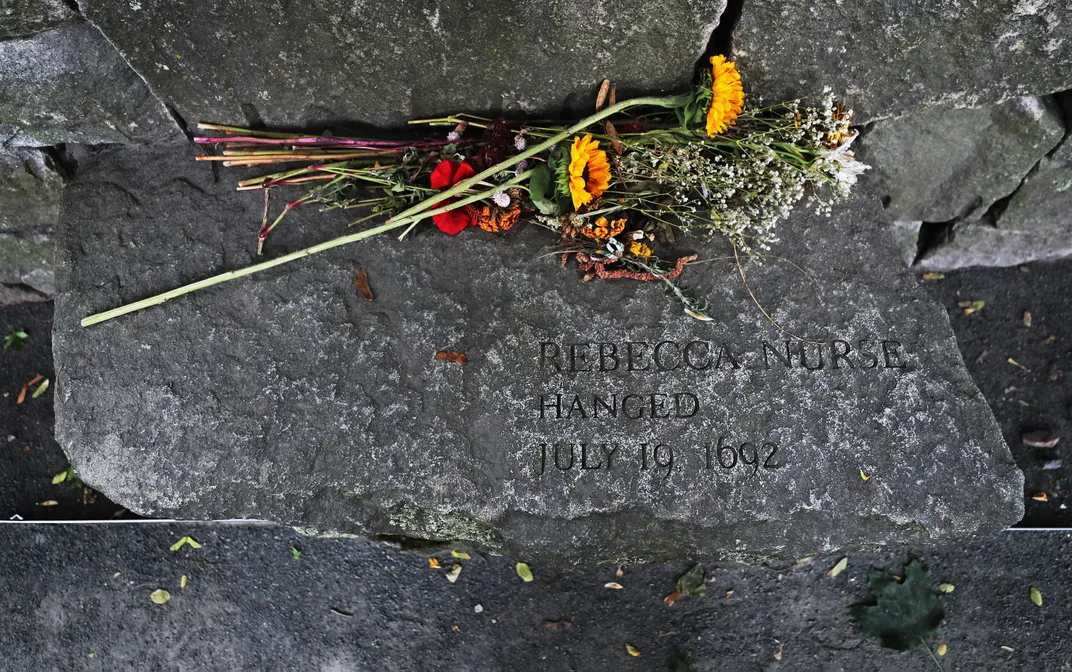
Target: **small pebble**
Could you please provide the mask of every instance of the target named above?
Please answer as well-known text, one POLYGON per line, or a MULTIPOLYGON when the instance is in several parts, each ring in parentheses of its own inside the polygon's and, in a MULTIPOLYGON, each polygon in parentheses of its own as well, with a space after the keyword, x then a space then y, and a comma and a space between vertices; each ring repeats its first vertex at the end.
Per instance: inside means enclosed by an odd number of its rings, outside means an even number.
POLYGON ((7 440, 8 442, 12 442, 16 440, 17 437, 15 435, 11 434, 7 436, 7 440))
POLYGON ((478 614, 482 613, 483 609, 482 605, 478 604, 474 607, 474 612, 478 614))

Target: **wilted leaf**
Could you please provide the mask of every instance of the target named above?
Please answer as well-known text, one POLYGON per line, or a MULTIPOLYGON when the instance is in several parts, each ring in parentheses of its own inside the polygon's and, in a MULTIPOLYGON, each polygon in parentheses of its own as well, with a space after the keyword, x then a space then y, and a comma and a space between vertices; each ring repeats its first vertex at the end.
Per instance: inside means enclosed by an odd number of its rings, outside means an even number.
POLYGON ((704 581, 705 575, 703 564, 697 563, 677 580, 676 585, 676 590, 684 596, 700 597, 706 594, 706 585, 704 581))
POLYGON ((47 500, 42 502, 38 505, 47 507, 59 505, 57 500, 47 500))
POLYGON ((449 349, 445 349, 436 353, 436 359, 459 364, 465 364, 467 361, 467 356, 463 353, 457 352, 449 349))
POLYGON ((707 315, 701 312, 695 311, 691 309, 686 308, 685 313, 689 316, 701 321, 713 321, 713 319, 707 315))
POLYGON ((999 647, 1004 651, 1011 653, 1015 652, 1015 648, 1011 647, 1004 645, 1003 645, 999 647))
POLYGON ((160 605, 166 604, 170 599, 170 594, 168 591, 161 589, 157 589, 150 594, 150 600, 154 603, 160 605))
POLYGON ((1039 492, 1033 495, 1032 494, 1032 499, 1036 501, 1044 502, 1048 502, 1048 497, 1047 493, 1043 492, 1039 492))
POLYGON ((462 566, 458 564, 454 564, 451 568, 446 575, 447 580, 451 583, 455 583, 457 580, 462 570, 462 566))
POLYGON ((31 396, 35 399, 41 396, 44 392, 48 390, 50 383, 50 379, 45 379, 36 389, 31 396))
POLYGON ((65 481, 68 475, 68 471, 65 470, 55 475, 52 479, 52 484, 54 485, 59 484, 65 481))
POLYGON ((940 643, 936 648, 936 652, 938 656, 945 656, 948 650, 948 647, 946 643, 940 643))
POLYGON ((950 593, 954 592, 955 588, 954 584, 948 583, 941 583, 938 587, 939 591, 943 593, 950 593))
POLYGON ((1043 603, 1042 593, 1035 587, 1031 587, 1030 592, 1030 598, 1033 603, 1037 606, 1041 607, 1043 603))
POLYGON ((927 272, 922 275, 923 280, 940 280, 945 278, 944 273, 938 272, 927 272))
POLYGON ((962 301, 958 303, 958 306, 962 308, 964 315, 969 315, 982 310, 985 305, 985 301, 979 300, 974 301, 962 301))
POLYGON ((1026 310, 1023 314, 1023 324, 1027 327, 1032 327, 1032 313, 1026 310))
POLYGON ((371 290, 368 280, 367 272, 365 269, 361 269, 354 278, 354 285, 360 295, 367 301, 373 301, 374 296, 371 290))
POLYGON ((1011 357, 1007 358, 1007 362, 1031 374, 1031 370, 1011 357))
POLYGON ((616 571, 616 576, 620 578, 624 576, 624 570, 622 566, 619 566, 616 571))
POLYGON ((866 482, 868 479, 872 478, 861 469, 860 470, 860 476, 862 480, 866 482))
POLYGON ((837 576, 844 571, 847 567, 848 561, 848 557, 844 557, 837 562, 835 566, 826 573, 827 577, 833 578, 837 576))
POLYGON ((471 558, 470 554, 453 550, 451 552, 451 556, 458 559, 466 560, 470 560, 471 558))
POLYGON ((626 645, 626 649, 629 654, 634 657, 640 657, 642 654, 640 650, 636 647, 632 645, 627 643, 626 645))
POLYGON ((191 537, 186 537, 187 542, 192 548, 197 549, 202 548, 202 545, 191 537))
POLYGON ((42 375, 38 374, 25 384, 21 389, 16 401, 17 405, 23 403, 30 387, 43 379, 42 375))
POLYGON ((609 79, 604 79, 600 87, 597 97, 595 107, 596 111, 601 110, 607 98, 610 87, 610 83, 609 79))
POLYGON ((616 104, 616 84, 612 84, 611 89, 609 95, 608 103, 612 106, 616 104))
POLYGON ((198 549, 202 548, 202 545, 189 536, 185 536, 181 538, 170 547, 170 551, 174 552, 178 550, 183 546, 189 544, 193 548, 198 549))
POLYGON ((1060 437, 1049 432, 1045 431, 1034 431, 1022 435, 1021 439, 1024 444, 1031 447, 1042 448, 1053 448, 1059 443, 1060 437))
POLYGON ((188 578, 185 574, 181 576, 180 583, 180 588, 184 591, 188 584, 188 578))
POLYGON ((621 584, 614 582, 610 582, 603 585, 606 589, 621 590, 624 588, 621 584))
POLYGON ((672 605, 683 597, 682 593, 676 591, 664 597, 664 602, 668 605, 672 605))
POLYGON ((302 554, 301 550, 292 545, 291 550, 292 560, 300 560, 302 554))
POLYGON ((558 621, 545 621, 545 628, 552 631, 557 631, 569 629, 572 625, 572 621, 568 619, 558 621))
POLYGON ((879 638, 883 646, 901 650, 914 648, 934 634, 944 617, 944 610, 941 599, 931 588, 932 580, 930 573, 916 559, 905 566, 903 581, 898 581, 895 576, 884 570, 872 569, 869 576, 869 586, 872 596, 873 604, 858 605, 853 610, 864 634, 879 638))
POLYGON ((516 564, 516 574, 525 582, 529 582, 533 581, 533 574, 527 564, 520 562, 516 564))
POLYGON ((604 122, 604 125, 606 134, 610 139, 614 151, 620 156, 624 153, 624 147, 620 141, 617 131, 613 124, 609 120, 604 122))
POLYGON ((440 563, 438 559, 434 557, 430 557, 428 560, 429 567, 434 569, 436 568, 440 568, 440 563))
POLYGON ((1049 345, 1053 343, 1056 339, 1056 336, 1051 334, 1052 335, 1047 336, 1042 342, 1043 345, 1049 345))

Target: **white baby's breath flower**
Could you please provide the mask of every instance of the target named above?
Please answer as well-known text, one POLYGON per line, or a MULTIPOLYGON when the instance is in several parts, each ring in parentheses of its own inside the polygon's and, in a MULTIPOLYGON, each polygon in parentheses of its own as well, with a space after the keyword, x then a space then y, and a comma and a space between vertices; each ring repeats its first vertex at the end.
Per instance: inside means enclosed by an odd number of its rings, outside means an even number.
POLYGON ((494 194, 493 199, 494 203, 500 207, 505 208, 510 205, 511 199, 509 195, 501 191, 494 194))
POLYGON ((461 139, 461 134, 457 131, 451 131, 447 136, 447 140, 451 142, 456 142, 461 139))
POLYGON ((523 134, 519 133, 515 138, 514 145, 517 151, 524 151, 527 146, 527 142, 523 134))

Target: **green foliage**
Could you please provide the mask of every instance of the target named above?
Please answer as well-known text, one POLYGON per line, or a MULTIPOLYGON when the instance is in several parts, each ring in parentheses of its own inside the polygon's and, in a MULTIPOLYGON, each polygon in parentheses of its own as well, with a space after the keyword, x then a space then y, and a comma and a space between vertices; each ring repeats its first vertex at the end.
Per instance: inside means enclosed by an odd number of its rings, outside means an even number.
POLYGON ((302 554, 301 550, 294 546, 291 546, 291 553, 293 560, 298 560, 301 558, 302 554))
POLYGON ((702 564, 698 563, 679 578, 676 585, 676 590, 684 596, 699 597, 706 594, 705 574, 705 570, 702 564))
POLYGON ((28 334, 24 330, 21 329, 17 330, 12 330, 5 336, 3 349, 21 350, 23 347, 24 341, 28 339, 28 334))
POLYGON ((549 154, 548 165, 553 172, 555 177, 556 193, 565 198, 570 198, 569 183, 569 171, 570 155, 563 146, 559 145, 553 148, 549 154))
POLYGON ((903 580, 884 570, 872 569, 869 575, 869 588, 872 595, 871 602, 853 607, 854 615, 858 620, 863 633, 880 639, 882 645, 889 648, 903 650, 911 649, 925 643, 926 639, 934 635, 944 617, 942 598, 931 588, 934 582, 930 573, 918 560, 913 560, 905 566, 903 580))
POLYGON ((555 189, 552 183, 552 170, 547 164, 541 164, 535 168, 529 183, 529 195, 534 204, 542 214, 554 216, 559 214, 558 205, 554 198, 555 189))

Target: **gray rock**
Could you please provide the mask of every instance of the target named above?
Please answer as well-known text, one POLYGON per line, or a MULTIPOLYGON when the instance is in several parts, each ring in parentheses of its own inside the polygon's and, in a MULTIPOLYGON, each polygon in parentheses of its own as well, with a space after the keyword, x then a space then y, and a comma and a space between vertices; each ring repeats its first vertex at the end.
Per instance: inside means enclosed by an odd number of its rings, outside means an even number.
POLYGON ((931 107, 976 107, 1018 96, 1035 95, 1072 88, 1072 29, 1067 0, 989 0, 985 2, 949 2, 945 0, 867 0, 847 3, 840 0, 747 0, 734 37, 734 47, 749 89, 772 100, 820 96, 827 85, 854 109, 860 122, 931 107))
MULTIPOLYGON (((49 296, 55 293, 53 266, 54 246, 54 231, 59 219, 63 180, 42 152, 34 149, 0 150, 0 283, 26 285, 41 293, 49 296)), ((9 301, 13 295, 7 291, 5 301, 9 301)))
POLYGON ((77 14, 61 0, 0 0, 0 40, 26 36, 56 27, 77 18, 77 14))
POLYGON ((888 215, 895 220, 917 220, 933 222, 978 218, 994 203, 1015 191, 1029 171, 1060 142, 1064 133, 1061 111, 1052 96, 1017 98, 995 106, 960 110, 933 110, 897 119, 877 122, 860 142, 859 157, 872 166, 876 190, 883 196, 888 215))
POLYGON ((894 221, 892 224, 892 229, 895 242, 907 266, 911 266, 914 262, 919 252, 919 235, 922 224, 920 221, 894 221))
POLYGON ((80 5, 160 95, 191 124, 200 121, 243 125, 260 119, 271 125, 318 125, 341 121, 389 126, 405 124, 411 118, 466 112, 559 113, 564 102, 590 110, 596 88, 605 76, 618 83, 620 96, 628 91, 656 92, 687 84, 724 7, 725 0, 603 0, 593 3, 570 0, 522 0, 515 2, 475 3, 465 0, 382 3, 333 0, 315 3, 220 1, 208 12, 195 0, 154 3, 87 0, 80 5))
POLYGON ((92 144, 175 140, 182 133, 161 102, 155 98, 143 81, 94 27, 84 21, 77 21, 25 38, 0 41, 0 146, 43 146, 71 142, 92 144))
MULTIPOLYGON (((579 272, 540 255, 553 240, 535 225, 497 237, 474 229, 449 239, 427 224, 401 244, 391 235, 337 250, 86 330, 78 325, 85 315, 248 263, 263 205, 258 193, 232 193, 234 175, 216 184, 209 167, 193 161, 192 150, 130 147, 95 155, 66 190, 54 335, 57 377, 57 437, 85 481, 138 513, 186 518, 265 518, 323 532, 466 540, 494 551, 557 562, 668 558, 795 556, 839 548, 956 538, 1005 527, 1022 516, 1022 478, 982 396, 966 373, 946 316, 903 267, 875 200, 861 197, 838 208, 833 219, 798 212, 776 250, 809 271, 808 277, 779 262, 746 266, 750 285, 771 315, 789 331, 825 345, 805 344, 809 366, 823 349, 823 369, 802 369, 799 343, 791 346, 791 369, 770 352, 765 364, 763 340, 785 357, 786 339, 753 305, 732 263, 708 264, 683 276, 683 284, 710 301, 711 322, 692 321, 659 286, 624 281, 583 283, 579 272), (353 290, 353 276, 364 267, 376 298, 367 303, 353 290), (465 366, 436 360, 434 353, 449 348, 469 355, 465 366), (610 405, 617 394, 618 416, 594 409, 597 395, 610 405), (830 359, 833 348, 852 348, 851 361, 830 359), (541 470, 542 444, 559 444, 557 468, 553 446, 541 470), (618 446, 609 459, 600 446, 618 446)), ((344 232, 347 217, 298 210, 269 246, 273 256, 344 232)))
POLYGON ((927 269, 944 270, 973 266, 1012 266, 1034 261, 1051 260, 1072 257, 1072 140, 1067 139, 1049 156, 1041 160, 994 220, 961 222, 955 225, 951 239, 926 253, 918 264, 927 269))

